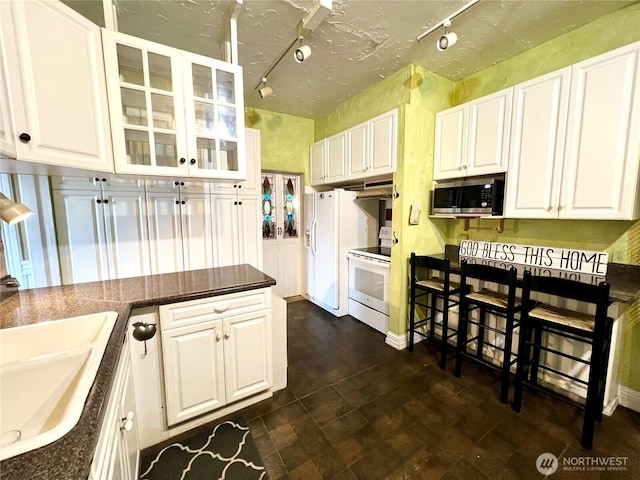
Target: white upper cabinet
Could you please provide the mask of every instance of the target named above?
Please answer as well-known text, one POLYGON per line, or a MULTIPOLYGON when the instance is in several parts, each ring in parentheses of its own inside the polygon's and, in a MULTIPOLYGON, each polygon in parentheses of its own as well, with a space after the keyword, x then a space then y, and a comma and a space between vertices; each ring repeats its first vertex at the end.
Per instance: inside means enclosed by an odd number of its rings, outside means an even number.
POLYGON ((310 149, 311 165, 311 185, 325 184, 338 184, 347 181, 365 179, 369 177, 391 176, 396 171, 397 155, 397 122, 398 110, 394 109, 344 131, 313 144, 310 149))
POLYGON ((325 181, 328 183, 344 180, 347 172, 346 165, 346 132, 342 132, 326 139, 326 145, 325 149, 326 153, 325 164, 325 181))
MULTIPOLYGON (((13 119, 14 147, 4 139, 0 148, 4 151, 14 149, 16 159, 53 165, 109 172, 113 171, 113 160, 110 139, 109 118, 100 32, 97 26, 61 2, 34 0, 29 2, 22 1, 0 2, 0 16, 4 67, 6 78, 1 79, 0 93, 10 95, 13 119)), ((0 116, 4 135, 11 136, 10 117, 4 105, 0 116)))
POLYGON ((557 218, 562 177, 562 164, 564 148, 564 137, 569 94, 571 67, 563 69, 531 80, 515 86, 510 148, 509 168, 506 177, 505 216, 513 218, 557 218))
POLYGON ((13 127, 13 121, 11 101, 9 90, 8 71, 8 67, 6 63, 6 59, 4 41, 0 34, 0 153, 12 158, 16 158, 16 139, 13 127))
POLYGON ((507 176, 505 216, 521 218, 609 219, 630 220, 638 218, 638 190, 640 135, 640 43, 635 43, 515 86, 509 169, 507 176))
POLYGON ((244 180, 246 176, 244 144, 244 123, 241 67, 126 35, 103 30, 103 41, 111 117, 116 172, 185 177, 195 177, 234 180, 244 180))
POLYGON ((439 180, 476 175, 482 175, 500 173, 507 171, 511 110, 513 87, 509 88, 438 113, 436 117, 436 125, 434 163, 434 180, 439 180))
POLYGON ((563 173, 563 187, 560 203, 559 218, 622 219, 635 219, 638 215, 638 171, 640 159, 640 43, 636 43, 574 65, 572 70, 571 93, 569 105, 563 173))
POLYGON ((367 122, 368 126, 369 141, 368 168, 367 176, 374 176, 390 174, 395 172, 397 155, 397 108, 372 119, 367 122))
POLYGON ((310 181, 311 185, 323 184, 325 180, 325 155, 326 145, 324 140, 311 144, 310 151, 310 174, 311 178, 310 181))
POLYGON ((368 128, 368 124, 365 122, 347 130, 347 156, 349 159, 349 169, 348 173, 349 177, 366 176, 369 169, 369 160, 368 155, 369 151, 368 138, 369 140, 368 128))

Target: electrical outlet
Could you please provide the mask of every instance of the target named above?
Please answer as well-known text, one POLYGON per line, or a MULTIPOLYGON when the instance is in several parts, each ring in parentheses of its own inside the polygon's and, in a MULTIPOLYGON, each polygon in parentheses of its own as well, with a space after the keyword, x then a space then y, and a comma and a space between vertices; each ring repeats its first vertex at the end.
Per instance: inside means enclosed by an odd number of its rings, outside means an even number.
POLYGON ((626 251, 621 248, 617 248, 613 250, 613 254, 611 260, 616 263, 625 263, 626 259, 626 251))

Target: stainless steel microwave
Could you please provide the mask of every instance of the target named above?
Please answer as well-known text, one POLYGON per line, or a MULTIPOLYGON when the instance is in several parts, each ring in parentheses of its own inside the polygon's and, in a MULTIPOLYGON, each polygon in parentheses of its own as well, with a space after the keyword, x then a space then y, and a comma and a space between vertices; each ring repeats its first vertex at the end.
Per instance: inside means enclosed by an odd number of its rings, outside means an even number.
POLYGON ((502 215, 504 202, 504 177, 477 177, 437 183, 434 188, 432 199, 432 215, 479 215, 483 216, 502 215))

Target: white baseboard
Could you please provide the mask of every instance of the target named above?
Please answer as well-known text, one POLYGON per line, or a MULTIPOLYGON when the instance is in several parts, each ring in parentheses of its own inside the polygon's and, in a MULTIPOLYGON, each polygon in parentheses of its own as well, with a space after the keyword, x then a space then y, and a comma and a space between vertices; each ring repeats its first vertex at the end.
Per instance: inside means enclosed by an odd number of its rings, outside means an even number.
POLYGON ((619 404, 624 407, 628 408, 637 412, 640 412, 640 392, 631 389, 627 387, 619 386, 619 404))
POLYGON ((393 332, 389 331, 386 333, 385 344, 389 345, 398 350, 402 350, 408 347, 407 334, 398 335, 393 332))

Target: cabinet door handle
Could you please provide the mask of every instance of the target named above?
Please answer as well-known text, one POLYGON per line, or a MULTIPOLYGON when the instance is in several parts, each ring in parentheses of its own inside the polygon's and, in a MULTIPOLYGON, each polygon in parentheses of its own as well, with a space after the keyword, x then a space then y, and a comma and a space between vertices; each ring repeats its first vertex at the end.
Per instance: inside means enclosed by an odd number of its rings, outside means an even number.
POLYGON ((196 160, 192 158, 190 161, 191 166, 192 165, 195 165, 196 164, 196 160))
POLYGON ((180 158, 179 161, 180 164, 184 164, 186 161, 187 160, 183 157, 184 158, 180 158))
POLYGON ((22 143, 26 143, 30 142, 31 138, 31 136, 27 133, 21 133, 19 136, 20 141, 24 142, 22 143))
POLYGON ((218 332, 216 335, 216 341, 220 341, 222 339, 222 335, 218 332))
POLYGON ((225 339, 229 339, 230 338, 230 334, 228 330, 224 335, 225 339))
POLYGON ((214 311, 217 313, 222 313, 228 310, 230 306, 229 304, 220 304, 214 306, 214 311))

